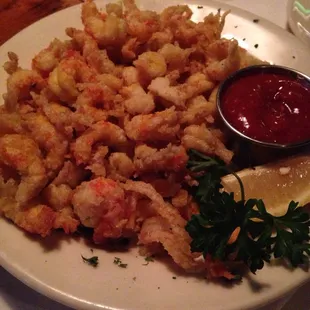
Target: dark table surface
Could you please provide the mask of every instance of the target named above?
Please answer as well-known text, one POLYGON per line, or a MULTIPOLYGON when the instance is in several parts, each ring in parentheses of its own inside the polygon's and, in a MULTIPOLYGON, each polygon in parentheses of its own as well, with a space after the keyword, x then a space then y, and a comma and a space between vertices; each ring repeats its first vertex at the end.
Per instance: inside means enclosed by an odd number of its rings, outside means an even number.
POLYGON ((83 2, 80 0, 0 0, 0 45, 1 45, 21 30, 26 27, 38 20, 46 16, 69 6, 83 2))

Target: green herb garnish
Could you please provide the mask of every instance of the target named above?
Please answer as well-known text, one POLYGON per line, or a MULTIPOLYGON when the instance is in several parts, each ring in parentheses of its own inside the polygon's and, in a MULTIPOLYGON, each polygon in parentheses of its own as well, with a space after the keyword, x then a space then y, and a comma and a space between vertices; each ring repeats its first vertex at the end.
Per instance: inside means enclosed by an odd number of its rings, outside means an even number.
POLYGON ((82 258, 84 262, 89 264, 90 265, 94 267, 97 267, 99 263, 98 256, 94 256, 90 258, 85 258, 85 257, 81 255, 82 258))
POLYGON ((122 263, 121 259, 117 257, 115 257, 113 263, 117 265, 121 268, 127 268, 128 264, 126 264, 122 263))
POLYGON ((146 263, 142 265, 147 266, 150 262, 154 262, 154 257, 152 256, 149 256, 145 257, 145 259, 146 263))
POLYGON ((293 201, 289 205, 286 215, 276 217, 268 213, 261 199, 244 200, 244 191, 241 179, 235 173, 241 188, 241 201, 235 201, 233 193, 225 192, 221 184, 221 177, 231 172, 227 166, 220 160, 208 157, 192 149, 189 154, 188 168, 193 172, 200 172, 196 178, 200 184, 194 189, 193 196, 199 206, 200 213, 192 216, 185 227, 192 239, 191 246, 191 251, 202 253, 205 258, 208 254, 214 259, 222 261, 242 261, 253 273, 264 267, 264 262, 270 262, 272 257, 287 260, 294 268, 306 262, 310 254, 309 235, 310 220, 308 214, 293 201))
POLYGON ((121 259, 117 257, 115 257, 113 263, 118 265, 119 264, 121 263, 121 259))

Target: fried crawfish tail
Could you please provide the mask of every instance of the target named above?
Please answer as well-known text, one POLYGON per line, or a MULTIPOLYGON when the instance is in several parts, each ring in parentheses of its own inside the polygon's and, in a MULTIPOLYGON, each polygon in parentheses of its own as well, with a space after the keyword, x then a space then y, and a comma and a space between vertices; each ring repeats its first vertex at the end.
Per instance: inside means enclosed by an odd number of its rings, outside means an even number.
POLYGON ((21 178, 15 197, 17 202, 23 204, 36 196, 45 187, 47 180, 46 171, 40 150, 36 143, 33 140, 26 136, 17 134, 7 134, 0 138, 0 162, 16 170, 21 178))
POLYGON ((119 238, 121 235, 123 226, 127 223, 126 214, 125 194, 123 189, 115 181, 101 177, 83 183, 77 187, 73 196, 72 201, 74 211, 78 216, 81 222, 85 226, 94 228, 94 232, 93 239, 95 243, 100 243, 104 242, 106 238, 119 238))

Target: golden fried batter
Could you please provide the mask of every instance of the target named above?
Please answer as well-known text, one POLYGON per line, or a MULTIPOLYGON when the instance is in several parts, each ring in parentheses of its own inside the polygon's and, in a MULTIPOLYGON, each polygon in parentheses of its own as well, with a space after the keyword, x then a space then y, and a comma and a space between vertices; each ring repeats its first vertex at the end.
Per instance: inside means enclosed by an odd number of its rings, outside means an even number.
POLYGON ((197 24, 191 20, 192 12, 189 6, 183 5, 171 6, 160 13, 139 9, 133 0, 123 0, 123 4, 107 4, 105 13, 101 11, 92 0, 86 0, 82 6, 82 29, 69 28, 65 30, 70 40, 62 41, 55 39, 45 48, 34 56, 30 70, 19 67, 17 54, 10 52, 5 68, 9 75, 4 107, 0 111, 0 213, 28 232, 46 236, 54 229, 61 229, 68 234, 75 232, 79 224, 93 229, 93 240, 97 243, 104 243, 108 238, 133 237, 150 253, 160 247, 165 249, 175 262, 185 270, 196 271, 201 267, 190 250, 190 238, 185 229, 186 222, 197 210, 197 206, 191 199, 189 186, 196 186, 186 168, 188 159, 187 150, 192 148, 209 155, 217 155, 229 164, 234 153, 224 145, 224 135, 217 126, 217 113, 215 99, 219 83, 237 69, 258 62, 238 46, 238 41, 220 38, 227 13, 210 14, 197 24))

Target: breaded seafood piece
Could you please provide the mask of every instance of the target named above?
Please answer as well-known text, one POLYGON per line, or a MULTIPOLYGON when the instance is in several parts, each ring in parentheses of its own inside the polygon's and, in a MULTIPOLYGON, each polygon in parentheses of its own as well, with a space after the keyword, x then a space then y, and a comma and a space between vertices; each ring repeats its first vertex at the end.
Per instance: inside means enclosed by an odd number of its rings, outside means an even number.
POLYGON ((18 62, 19 60, 17 54, 16 54, 13 52, 8 52, 8 56, 9 60, 4 63, 3 67, 6 72, 10 75, 17 71, 18 70, 22 68, 19 68, 19 64, 18 62))
POLYGON ((239 50, 238 41, 234 40, 221 39, 214 42, 208 46, 207 50, 208 62, 206 71, 208 75, 212 80, 217 81, 222 81, 228 77, 231 74, 240 68, 241 61, 240 56, 239 50))
POLYGON ((125 124, 125 128, 126 134, 130 139, 137 141, 169 141, 174 139, 179 131, 180 127, 179 122, 179 116, 178 112, 176 112, 174 107, 172 107, 163 111, 152 114, 134 116, 130 121, 125 124))
POLYGON ((44 237, 50 234, 53 227, 56 216, 56 213, 52 209, 47 206, 43 204, 39 204, 35 201, 29 202, 25 205, 22 205, 18 202, 15 199, 18 189, 18 183, 12 179, 5 181, 1 175, 0 180, 0 215, 4 215, 4 216, 12 221, 18 226, 28 232, 34 234, 38 234, 44 237))
POLYGON ((16 113, 17 112, 9 113, 4 109, 0 110, 0 136, 4 135, 5 134, 10 134, 17 133, 19 134, 24 132, 24 128, 22 127, 20 114, 16 113))
POLYGON ((125 87, 122 88, 120 92, 126 100, 124 101, 124 105, 127 112, 132 115, 141 114, 148 114, 152 112, 155 108, 155 103, 153 97, 150 93, 146 93, 144 89, 139 85, 141 84, 132 84, 132 85, 125 87))
POLYGON ((38 92, 44 88, 46 84, 45 80, 40 76, 40 74, 35 71, 23 69, 20 69, 11 74, 7 80, 7 92, 4 97, 5 101, 5 105, 6 109, 10 112, 18 110, 18 104, 20 100, 31 99, 30 92, 34 91, 38 92))
POLYGON ((189 58, 190 54, 195 50, 193 48, 183 49, 178 46, 174 44, 168 43, 163 46, 163 47, 157 52, 163 56, 167 64, 167 67, 168 71, 179 70, 177 71, 184 72, 187 66, 188 66, 189 58))
POLYGON ((124 130, 118 126, 106 121, 101 121, 94 124, 86 131, 79 137, 76 140, 71 146, 71 149, 78 165, 87 163, 91 157, 92 147, 95 143, 100 142, 104 145, 109 146, 120 146, 126 144, 127 140, 124 130))
POLYGON ((98 73, 103 74, 101 73, 117 74, 118 72, 117 66, 109 58, 106 50, 99 49, 98 45, 95 39, 85 31, 84 31, 69 27, 66 30, 66 34, 72 38, 75 43, 81 51, 83 56, 85 59, 87 64, 91 67, 95 69, 98 73))
POLYGON ((91 171, 93 175, 97 177, 101 176, 102 177, 106 177, 107 173, 106 168, 107 162, 106 157, 110 149, 106 146, 99 145, 97 148, 93 153, 90 160, 88 166, 85 168, 91 171))
POLYGON ((84 182, 76 188, 72 200, 74 211, 77 215, 84 226, 94 228, 94 232, 93 239, 95 243, 99 243, 104 242, 106 238, 117 238, 121 237, 122 227, 127 223, 126 216, 125 194, 123 189, 115 181, 101 177, 99 177, 88 182, 84 182))
POLYGON ((184 84, 180 84, 175 86, 171 86, 170 80, 166 77, 162 77, 154 79, 151 83, 148 88, 153 94, 162 98, 174 105, 178 109, 184 110, 186 107, 186 101, 192 97, 200 95, 214 87, 214 83, 207 79, 206 75, 200 73, 196 73, 188 78, 184 84))
POLYGON ((219 157, 228 164, 230 163, 233 156, 233 152, 227 149, 221 140, 214 134, 208 129, 207 129, 205 125, 190 125, 184 129, 184 135, 182 138, 182 144, 187 150, 194 149, 208 155, 215 155, 219 157))
POLYGON ((87 171, 82 168, 82 167, 78 166, 73 162, 68 160, 67 162, 66 160, 62 168, 59 172, 57 176, 53 181, 52 184, 56 185, 57 186, 63 184, 64 184, 68 185, 71 189, 75 189, 85 178, 88 174, 87 171))
POLYGON ((42 50, 33 58, 32 63, 32 69, 39 72, 41 75, 46 76, 57 67, 64 54, 67 50, 68 48, 68 44, 59 40, 59 39, 55 38, 49 45, 48 47, 42 50))
POLYGON ((182 110, 180 122, 186 124, 190 125, 194 124, 199 125, 205 123, 213 123, 215 118, 217 114, 217 110, 216 103, 214 102, 207 101, 204 96, 200 95, 189 100, 187 104, 187 110, 183 111, 182 110))
POLYGON ((47 182, 47 178, 46 171, 40 150, 37 144, 31 139, 25 135, 13 134, 8 134, 0 137, 0 162, 14 169, 19 173, 21 180, 16 193, 15 198, 18 203, 24 204, 37 195, 45 186, 47 182))
POLYGON ((88 66, 81 56, 77 52, 69 57, 63 59, 59 64, 50 74, 48 80, 48 84, 49 88, 60 100, 68 105, 72 105, 75 100, 79 94, 78 83, 87 83, 96 82, 96 71, 92 68, 88 66))
POLYGON ((87 0, 82 6, 82 21, 85 27, 85 31, 91 35, 101 47, 109 46, 110 47, 118 47, 122 45, 125 41, 127 34, 127 28, 126 23, 124 19, 116 15, 112 12, 107 14, 104 16, 99 12, 95 4, 92 0, 87 0))
POLYGON ((187 271, 193 271, 198 267, 198 263, 195 261, 190 249, 190 238, 185 230, 186 220, 183 219, 178 211, 172 206, 164 201, 161 195, 157 193, 151 185, 140 181, 134 181, 128 180, 122 187, 127 191, 135 192, 146 197, 152 201, 152 207, 159 217, 146 219, 143 224, 139 237, 139 244, 151 244, 155 242, 158 242, 162 244, 177 264, 187 271))
POLYGON ((23 116, 23 125, 30 131, 30 135, 33 139, 46 154, 44 159, 44 163, 46 167, 48 175, 53 175, 59 171, 63 164, 65 159, 65 156, 68 150, 68 142, 63 134, 59 133, 56 129, 48 120, 44 115, 37 113, 28 113, 23 116))
POLYGON ((48 187, 44 189, 43 194, 44 199, 51 208, 56 211, 56 215, 53 227, 55 229, 63 229, 67 235, 76 232, 77 228, 80 223, 74 214, 71 203, 72 198, 73 194, 73 190, 66 184, 54 185, 56 184, 51 183, 48 187))
POLYGON ((166 74, 167 70, 167 65, 164 56, 156 52, 149 51, 142 54, 138 57, 138 59, 133 62, 134 65, 137 69, 142 78, 148 81, 150 81, 155 78, 164 76, 166 74))
POLYGON ((144 43, 149 40, 153 33, 154 33, 160 30, 159 16, 156 12, 147 10, 143 11, 138 8, 133 0, 122 0, 125 8, 125 14, 126 30, 128 34, 132 37, 137 38, 139 42, 144 43))
POLYGON ((135 150, 134 164, 136 168, 138 173, 152 171, 156 172, 161 171, 172 171, 176 172, 184 169, 188 160, 188 156, 184 147, 175 145, 169 144, 166 148, 160 149, 153 148, 146 145, 141 145, 136 147, 135 150))
POLYGON ((120 152, 114 152, 109 156, 108 161, 108 178, 115 180, 124 181, 132 177, 135 171, 135 167, 132 161, 127 155, 126 153, 120 152))

